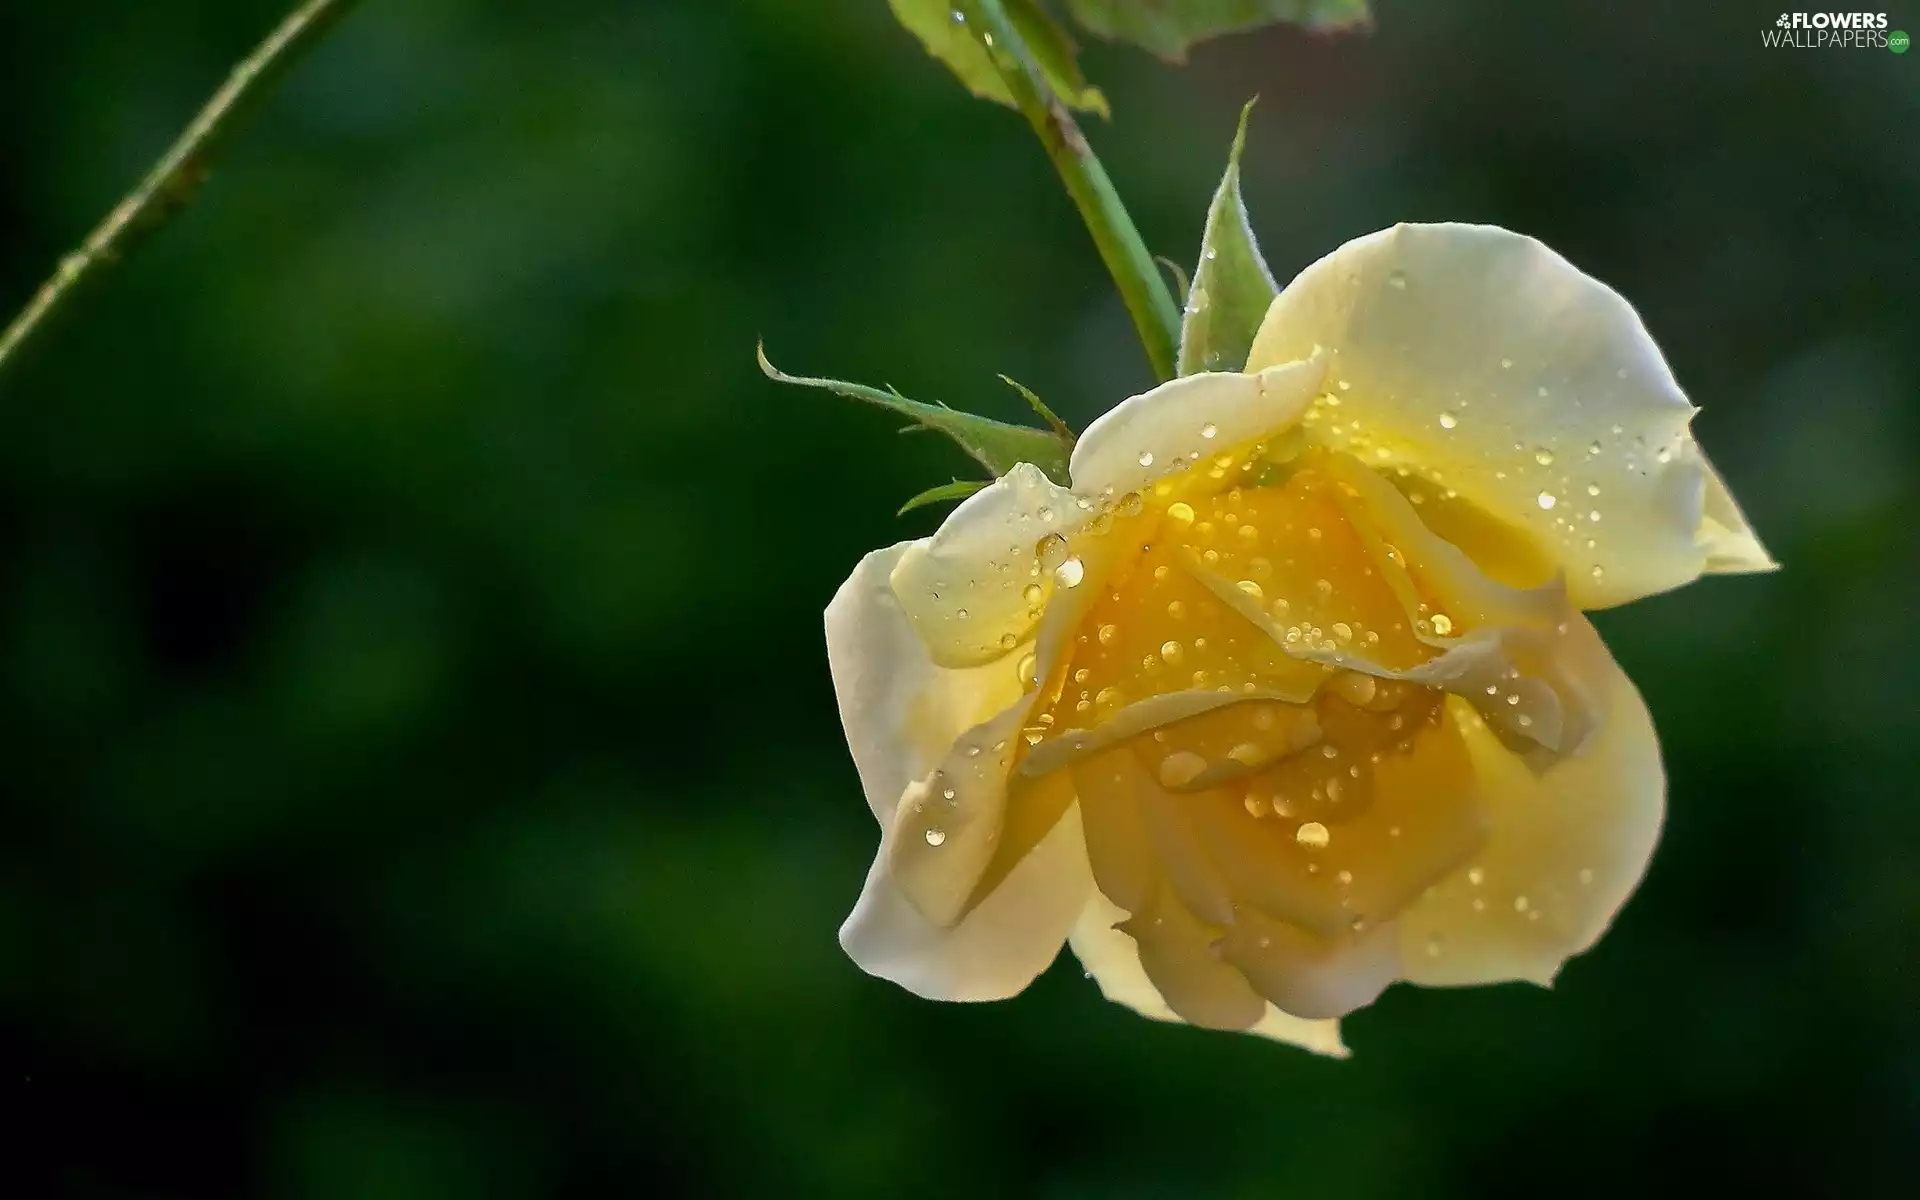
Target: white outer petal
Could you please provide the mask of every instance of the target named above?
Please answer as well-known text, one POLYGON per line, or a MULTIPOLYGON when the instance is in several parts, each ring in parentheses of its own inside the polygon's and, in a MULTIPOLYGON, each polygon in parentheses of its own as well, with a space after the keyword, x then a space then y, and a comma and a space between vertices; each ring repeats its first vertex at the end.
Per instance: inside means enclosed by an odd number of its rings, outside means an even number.
POLYGON ((1052 962, 1092 889, 1079 813, 1076 805, 982 902, 950 929, 928 920, 907 900, 890 875, 892 829, 886 832, 857 905, 839 931, 842 947, 861 968, 930 1000, 979 1001, 1003 999, 1019 993, 1052 962))
POLYGON ((1012 666, 1002 661, 966 670, 937 667, 902 612, 888 581, 896 564, 912 543, 903 542, 865 556, 825 609, 827 653, 842 724, 869 806, 885 826, 908 785, 924 778, 941 762, 960 735, 1018 701, 1022 692, 1012 666))
POLYGON ((1403 961, 1409 981, 1427 985, 1473 985, 1513 979, 1549 984, 1565 960, 1593 946, 1640 881, 1659 836, 1664 814, 1665 778, 1650 717, 1634 686, 1615 666, 1605 721, 1585 753, 1562 759, 1538 775, 1503 746, 1456 698, 1449 703, 1449 714, 1459 721, 1472 758, 1489 831, 1484 852, 1418 900, 1400 916, 1403 961))
POLYGON ((1085 496, 1115 496, 1145 488, 1205 455, 1219 453, 1294 426, 1321 386, 1326 369, 1323 357, 1307 347, 1292 360, 1252 373, 1201 373, 1172 381, 1121 402, 1096 420, 1077 440, 1069 466, 1075 489, 1085 496))
MULTIPOLYGON (((1095 889, 1068 938, 1070 947, 1109 1001, 1122 1004, 1143 1016, 1172 1023, 1183 1023, 1164 1002, 1141 966, 1135 941, 1113 926, 1127 919, 1127 914, 1095 889)), ((1265 1015, 1249 1032, 1301 1047, 1316 1053, 1340 1059, 1350 1055, 1340 1036, 1340 1023, 1337 1019, 1309 1020, 1291 1016, 1269 1004, 1265 1015)))
POLYGON ((1024 597, 1026 587, 1037 585, 1050 596, 1054 581, 1046 571, 1035 571, 1037 543, 1049 533, 1073 534, 1082 515, 1071 492, 1052 483, 1038 468, 1024 462, 956 507, 931 537, 908 545, 894 566, 890 582, 903 612, 934 662, 947 667, 975 666, 1012 653, 1007 637, 1015 643, 1029 638, 1038 622, 1035 605, 1024 597))
POLYGON ((1721 530, 1708 527, 1710 473, 1687 428, 1694 411, 1629 302, 1538 242, 1493 226, 1404 224, 1352 241, 1307 268, 1276 298, 1253 345, 1248 369, 1297 359, 1317 345, 1328 350, 1328 375, 1342 384, 1340 416, 1308 426, 1316 440, 1365 452, 1368 463, 1422 469, 1499 519, 1525 530, 1536 548, 1567 573, 1570 594, 1581 608, 1605 607, 1684 584, 1704 571, 1760 570, 1772 565, 1729 499, 1719 507, 1721 530), (1552 454, 1549 465, 1535 461, 1538 449, 1552 454))

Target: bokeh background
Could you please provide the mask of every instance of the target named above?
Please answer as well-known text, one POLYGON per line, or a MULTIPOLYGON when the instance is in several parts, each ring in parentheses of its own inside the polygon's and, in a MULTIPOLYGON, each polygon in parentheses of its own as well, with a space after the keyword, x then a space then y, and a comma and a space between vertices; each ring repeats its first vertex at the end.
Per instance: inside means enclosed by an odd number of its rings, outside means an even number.
MULTIPOLYGON (((391 0, 366 4, 285 83, 188 213, 125 265, 0 393, 0 1190, 19 1197, 521 1198, 632 1195, 1470 1197, 1667 1192, 1896 1196, 1920 1188, 1920 721, 1917 373, 1920 54, 1762 50, 1770 7, 1382 1, 1372 36, 1325 40, 1283 29, 1209 45, 1183 70, 1101 43, 1086 55, 1117 116, 1090 132, 1156 250, 1191 260, 1239 105, 1258 92, 1246 188, 1268 256, 1283 277, 1347 238, 1404 218, 1489 220, 1536 234, 1634 299, 1702 413, 1696 427, 1786 571, 1710 581, 1598 617, 1656 714, 1671 775, 1671 822, 1647 881, 1606 940, 1545 990, 1393 991, 1348 1024, 1352 1061, 1147 1022, 1103 1001, 1069 958, 1010 1003, 935 1006, 859 973, 834 942, 877 840, 835 720, 818 614, 858 555, 935 523, 894 507, 968 463, 872 409, 767 384, 752 364, 758 336, 787 369, 893 383, 911 395, 1015 417, 1006 371, 1079 424, 1150 380, 1111 286, 1022 122, 968 97, 870 0, 580 0, 518 6, 391 0)), ((137 176, 281 10, 265 0, 102 0, 0 7, 0 302, 11 309, 137 176)))

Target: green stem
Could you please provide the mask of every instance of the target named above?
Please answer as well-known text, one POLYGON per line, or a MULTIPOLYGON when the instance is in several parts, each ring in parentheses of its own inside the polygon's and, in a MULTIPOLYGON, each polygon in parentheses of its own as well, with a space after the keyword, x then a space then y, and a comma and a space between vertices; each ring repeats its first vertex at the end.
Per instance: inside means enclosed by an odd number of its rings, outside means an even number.
POLYGON ((959 0, 959 7, 977 36, 982 36, 1017 105, 1041 141, 1083 219, 1137 329, 1152 368, 1162 381, 1174 378, 1180 321, 1179 312, 1155 261, 1140 236, 1110 180, 1063 101, 1056 94, 1012 24, 1000 0, 959 0))
POLYGON ((208 174, 212 158, 256 103, 298 58, 355 5, 358 0, 305 0, 245 59, 234 68, 229 77, 137 187, 120 201, 76 250, 63 257, 56 270, 0 336, 0 380, 8 374, 27 342, 109 266, 188 203, 208 174))

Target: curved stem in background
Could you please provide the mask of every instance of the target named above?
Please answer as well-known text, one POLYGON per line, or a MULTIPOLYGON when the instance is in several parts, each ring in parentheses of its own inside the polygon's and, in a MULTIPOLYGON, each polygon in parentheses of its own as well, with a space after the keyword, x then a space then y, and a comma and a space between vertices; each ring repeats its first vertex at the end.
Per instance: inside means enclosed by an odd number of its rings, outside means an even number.
POLYGON ((135 189, 122 199, 76 250, 64 257, 53 274, 0 336, 0 382, 4 379, 27 342, 110 265, 187 203, 209 172, 212 157, 241 124, 243 118, 293 63, 353 7, 358 0, 305 0, 242 62, 135 189))
POLYGON ((1071 114, 1049 84, 998 0, 958 0, 958 10, 987 45, 1016 103, 1042 143, 1087 226, 1133 320, 1155 374, 1162 381, 1174 378, 1180 322, 1179 312, 1154 259, 1146 247, 1111 182, 1071 114))

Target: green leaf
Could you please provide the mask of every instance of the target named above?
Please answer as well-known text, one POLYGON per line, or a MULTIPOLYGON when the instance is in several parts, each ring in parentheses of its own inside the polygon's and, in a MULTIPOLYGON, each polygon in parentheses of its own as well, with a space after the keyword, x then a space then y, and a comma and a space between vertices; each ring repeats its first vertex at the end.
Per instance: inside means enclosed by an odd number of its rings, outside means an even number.
POLYGON ((930 488, 909 499, 895 514, 900 517, 917 508, 951 500, 962 500, 990 485, 985 481, 956 481, 930 488))
POLYGON ((1066 484, 1072 440, 1052 431, 1012 425, 946 407, 910 400, 895 392, 839 380, 788 375, 772 365, 761 344, 756 353, 761 370, 775 382, 825 390, 886 408, 911 418, 917 425, 946 434, 998 478, 1020 462, 1032 463, 1057 483, 1066 484))
POLYGON ((1210 206, 1201 255, 1188 296, 1182 325, 1177 374, 1185 376, 1208 370, 1243 370, 1256 333, 1278 290, 1250 228, 1240 188, 1240 163, 1249 116, 1254 105, 1251 101, 1243 108, 1226 171, 1210 206))
MULTIPOLYGON (((1013 108, 1016 104, 991 53, 976 30, 960 17, 958 0, 888 0, 897 19, 975 95, 1013 108)), ((1001 0, 1011 22, 1056 93, 1071 107, 1109 118, 1110 110, 1104 94, 1088 84, 1077 64, 1077 49, 1067 31, 1035 0, 1001 0)))
POLYGON ((1171 61, 1180 62, 1193 44, 1211 37, 1279 22, 1293 23, 1315 31, 1338 31, 1370 24, 1367 0, 1068 0, 1068 7, 1079 23, 1099 35, 1131 41, 1171 61))

